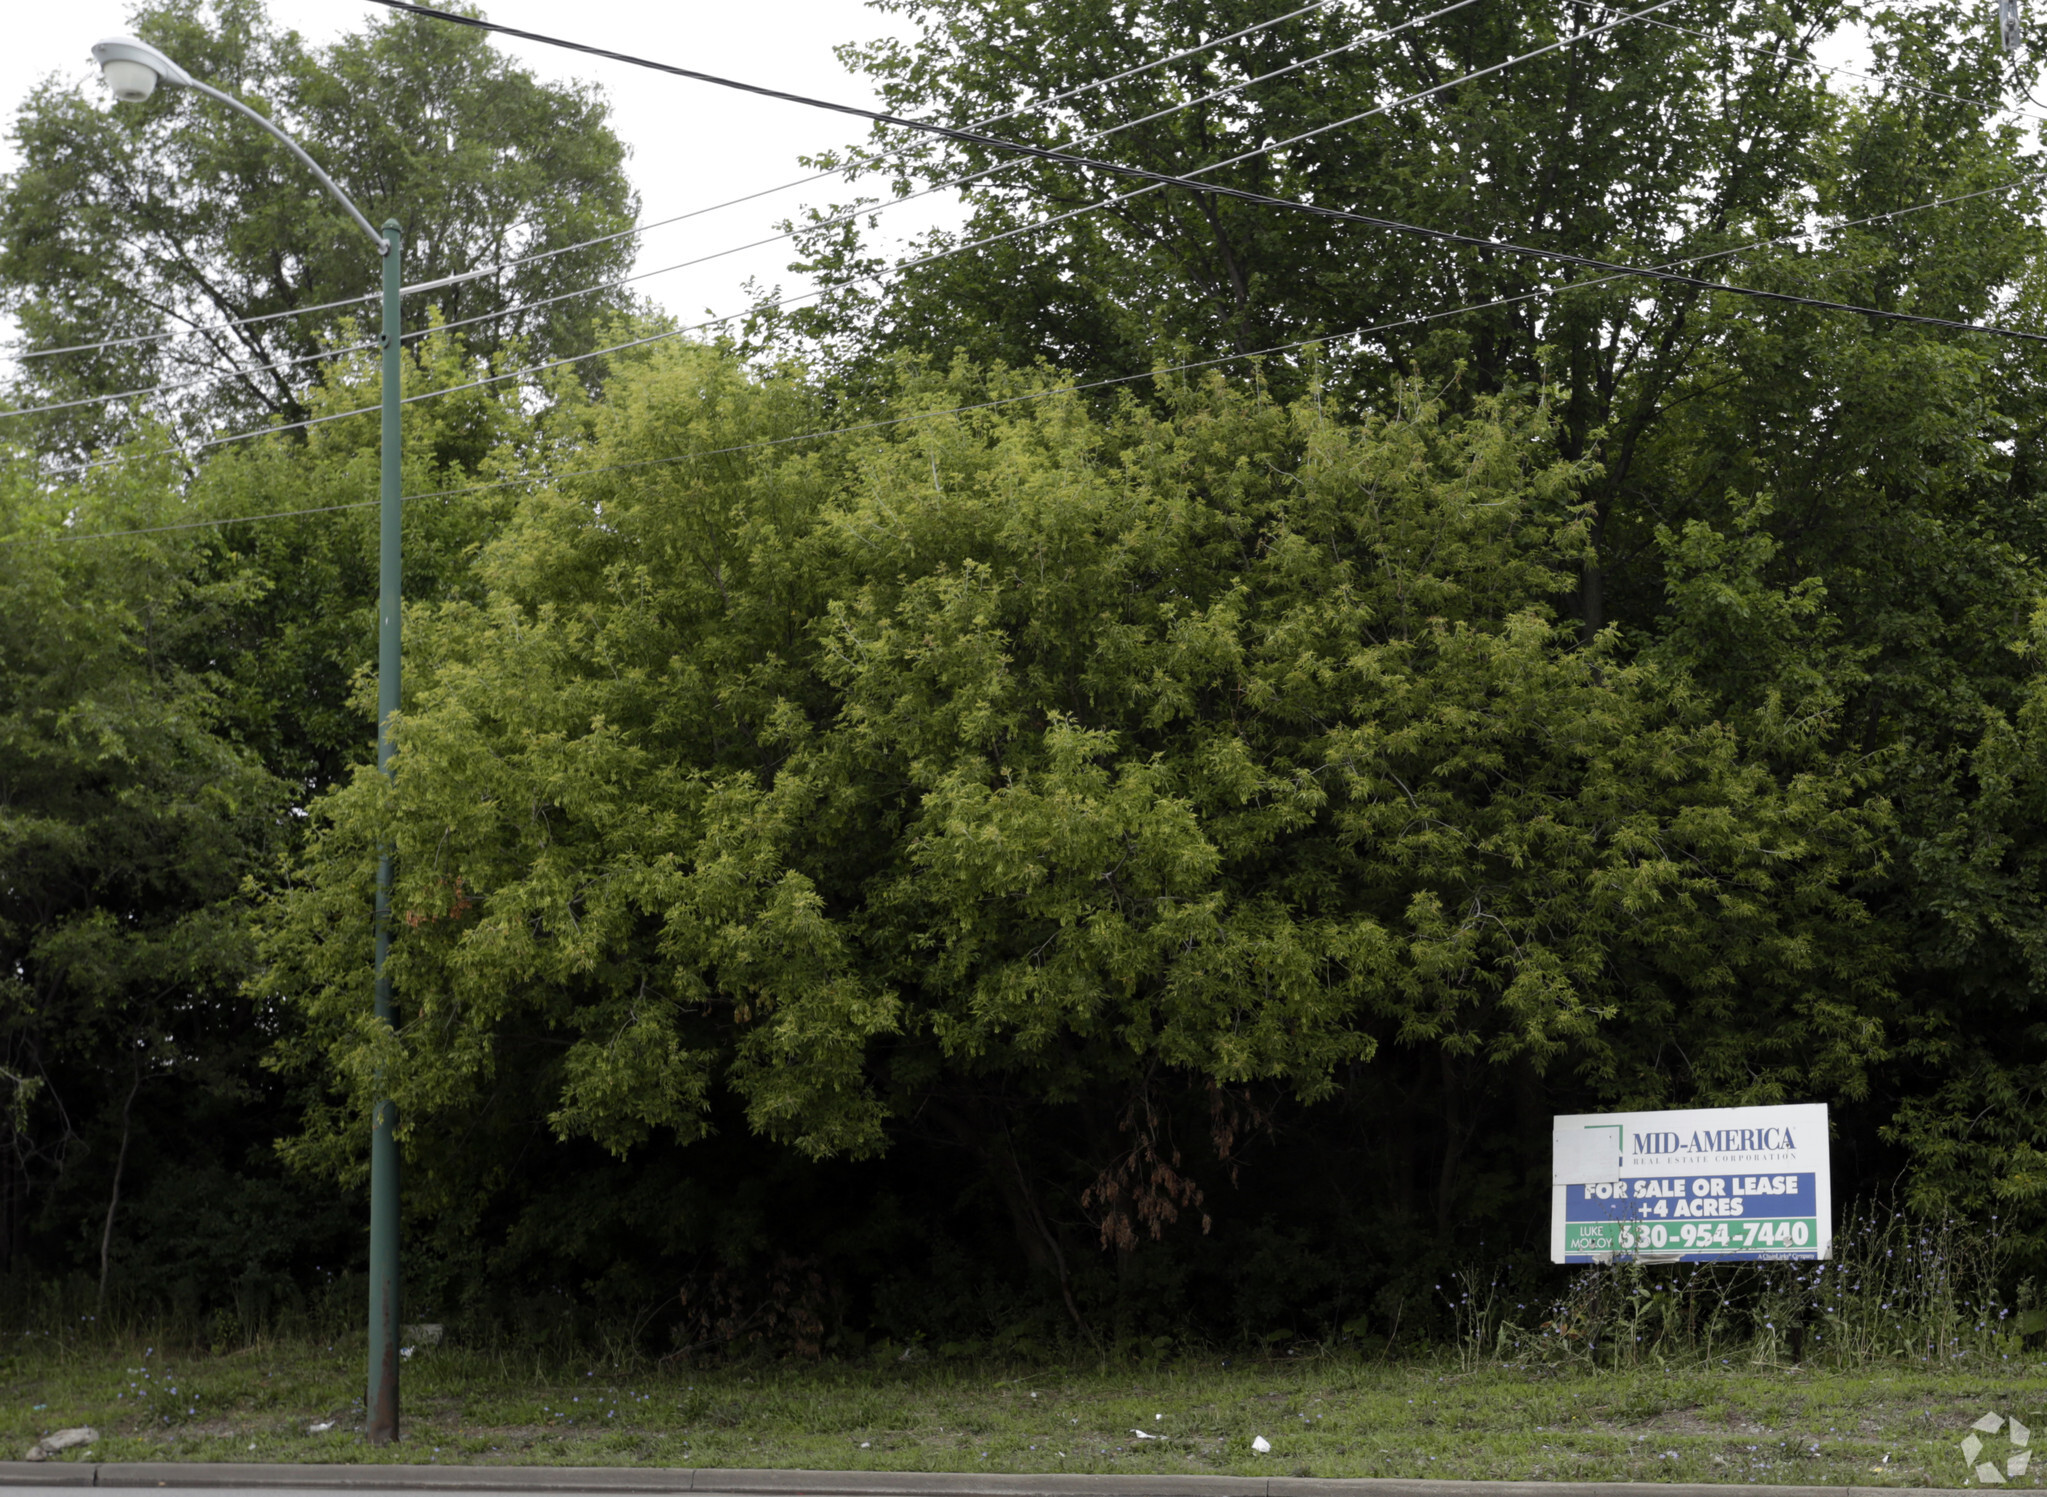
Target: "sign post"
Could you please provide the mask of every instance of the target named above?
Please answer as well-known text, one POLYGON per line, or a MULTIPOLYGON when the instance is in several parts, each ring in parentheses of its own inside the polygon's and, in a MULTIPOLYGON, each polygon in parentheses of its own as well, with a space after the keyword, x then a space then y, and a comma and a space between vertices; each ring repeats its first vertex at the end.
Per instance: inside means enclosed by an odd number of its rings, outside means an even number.
POLYGON ((1799 1105, 1558 1116, 1553 1123, 1552 1262, 1564 1263, 1640 1261, 1809 1260, 1830 1258, 1832 1242, 1830 1155, 1826 1105, 1799 1105))

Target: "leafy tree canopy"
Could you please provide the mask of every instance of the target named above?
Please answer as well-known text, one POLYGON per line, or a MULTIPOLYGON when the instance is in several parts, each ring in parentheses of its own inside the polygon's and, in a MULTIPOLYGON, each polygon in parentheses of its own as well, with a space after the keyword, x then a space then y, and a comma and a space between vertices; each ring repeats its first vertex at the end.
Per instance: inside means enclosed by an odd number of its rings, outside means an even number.
MULTIPOLYGON (((52 80, 29 97, 12 127, 23 164, 0 184, 0 303, 20 321, 30 350, 173 334, 115 349, 21 361, 14 399, 36 405, 172 383, 162 396, 53 414, 39 430, 45 449, 83 449, 133 432, 138 414, 244 426, 265 417, 304 418, 317 353, 378 323, 379 262, 359 228, 278 141, 221 105, 178 89, 161 89, 144 104, 112 106, 96 81, 81 92, 52 80)), ((545 357, 584 351, 624 300, 616 290, 569 296, 621 276, 632 257, 637 203, 603 99, 593 88, 545 84, 505 60, 482 33, 410 16, 379 20, 325 48, 275 28, 259 0, 165 0, 137 11, 133 27, 197 77, 271 116, 315 157, 375 224, 394 217, 404 226, 407 283, 431 282, 522 258, 528 263, 406 298, 407 330, 424 329, 432 315, 459 324, 463 346, 479 357, 515 346, 545 357)))
MULTIPOLYGON (((223 731, 213 673, 194 665, 245 583, 205 580, 188 535, 105 544, 61 540, 59 501, 17 478, 0 481, 0 530, 6 558, 0 613, 0 943, 6 976, 0 1006, 0 1267, 10 1267, 76 1153, 97 1154, 90 1176, 104 1193, 138 1093, 236 1088, 231 1058, 248 1026, 238 993, 254 958, 241 886, 284 845, 286 788, 223 731)), ((164 473, 133 469, 95 484, 90 499, 99 514, 146 526, 166 518, 164 473)))
MULTIPOLYGON (((1675 666, 1623 659, 1608 635, 1586 650, 1552 604, 1584 548, 1587 465, 1553 458, 1552 406, 1485 398, 1462 416, 1417 387, 1356 422, 1207 380, 1101 417, 1029 377, 958 370, 908 377, 892 429, 831 445, 788 442, 812 417, 801 388, 686 348, 640 360, 595 411, 589 466, 724 452, 561 481, 523 502, 480 563, 487 595, 420 617, 396 787, 366 773, 326 802, 291 891, 269 907, 269 986, 302 1006, 359 1110, 377 1074, 393 1087, 422 1156, 438 1153, 436 1118, 477 1108, 513 1064, 545 1073, 553 1128, 627 1151, 656 1133, 690 1140, 729 1091, 754 1130, 816 1155, 876 1153, 920 1100, 1006 1088, 1139 1118, 1165 1078, 1323 1098, 1408 1046, 1550 1071, 1565 1085, 1619 1101, 1859 1093, 1882 1050, 1888 963, 1848 885, 1881 864, 1888 812, 1838 770, 1779 778, 1675 666), (406 1016, 395 1038, 362 1020, 368 889, 381 840, 397 848, 403 924, 393 959, 406 1016), (996 409, 918 418, 917 412, 996 399, 996 409)), ((1106 1196, 1141 1214, 1145 1196, 1116 1191, 1114 1127, 1096 1143, 1106 1196)), ((361 1142, 343 1129, 308 1145, 337 1164, 361 1142)))

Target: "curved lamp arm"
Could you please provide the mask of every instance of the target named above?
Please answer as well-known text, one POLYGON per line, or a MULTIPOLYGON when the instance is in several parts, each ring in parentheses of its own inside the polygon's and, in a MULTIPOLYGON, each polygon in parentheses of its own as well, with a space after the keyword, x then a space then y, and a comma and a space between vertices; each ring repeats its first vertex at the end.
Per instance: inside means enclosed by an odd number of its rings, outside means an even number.
POLYGON ((391 245, 339 186, 297 142, 273 122, 239 100, 192 77, 156 48, 133 37, 112 37, 93 45, 92 52, 119 98, 136 101, 146 98, 158 83, 190 88, 228 105, 259 125, 287 147, 312 173, 372 240, 380 257, 389 253, 391 245))
POLYGON ((232 96, 196 80, 188 79, 184 85, 231 106, 268 131, 295 154, 343 207, 375 244, 380 256, 388 253, 391 245, 333 180, 298 143, 273 122, 232 96))

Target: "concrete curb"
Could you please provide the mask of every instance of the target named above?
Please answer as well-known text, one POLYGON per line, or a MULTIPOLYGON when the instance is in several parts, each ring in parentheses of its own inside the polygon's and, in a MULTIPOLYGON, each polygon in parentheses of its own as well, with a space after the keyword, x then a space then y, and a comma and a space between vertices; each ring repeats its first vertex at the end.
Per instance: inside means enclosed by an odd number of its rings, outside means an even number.
POLYGON ((1955 1489, 1608 1482, 1496 1482, 1387 1478, 1331 1479, 1280 1477, 962 1473, 629 1467, 554 1467, 497 1465, 305 1464, 151 1462, 0 1461, 0 1487, 193 1488, 261 1489, 268 1492, 425 1490, 648 1494, 720 1493, 720 1497, 1731 1497, 1895 1497, 1903 1490, 1940 1497, 1955 1489))

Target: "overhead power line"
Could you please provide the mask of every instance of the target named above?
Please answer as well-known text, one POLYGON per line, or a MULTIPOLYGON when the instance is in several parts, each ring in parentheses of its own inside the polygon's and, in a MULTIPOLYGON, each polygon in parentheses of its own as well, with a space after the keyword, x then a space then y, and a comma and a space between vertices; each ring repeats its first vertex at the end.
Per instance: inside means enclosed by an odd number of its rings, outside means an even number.
MULTIPOLYGON (((261 325, 280 320, 360 305, 378 299, 378 292, 362 296, 291 308, 283 311, 212 323, 203 323, 172 331, 102 339, 94 342, 11 352, 9 356, 17 361, 78 353, 94 353, 116 348, 133 347, 180 338, 261 325)), ((404 287, 400 291, 409 292, 416 288, 404 287)))
MULTIPOLYGON (((1060 149, 1010 141, 971 130, 793 93, 436 9, 407 0, 373 0, 390 8, 623 62, 718 86, 933 134, 980 147, 1146 182, 1152 188, 1174 187, 1443 243, 1711 291, 1722 291, 1788 305, 1854 313, 1907 324, 2047 342, 2047 335, 1724 283, 1669 271, 1422 225, 1194 179, 1256 155, 1268 155, 1320 133, 1354 123, 1398 105, 1381 106, 1184 175, 1083 156, 1060 149)), ((1657 0, 1654 4, 1463 76, 1425 94, 1470 82, 1649 16, 1677 0, 1657 0)))
MULTIPOLYGON (((890 153, 868 152, 858 161, 671 217, 439 279, 401 288, 408 295, 439 289, 671 225, 834 177, 858 166, 874 166, 893 159, 890 153)), ((1309 4, 1216 38, 1024 104, 977 122, 971 129, 978 130, 1035 109, 1044 108, 1229 43, 1330 6, 1338 0, 1317 0, 1309 4)), ((45 349, 24 350, 13 355, 19 360, 140 345, 261 324, 288 318, 365 304, 374 300, 374 293, 272 313, 176 330, 45 349)), ((773 236, 652 271, 642 272, 448 323, 444 327, 468 326, 601 291, 794 237, 793 233, 773 236)), ((1211 93, 1202 99, 1082 137, 1094 141, 1134 125, 1255 84, 1368 41, 1384 39, 1410 26, 1462 7, 1472 0, 1460 0, 1460 4, 1370 35, 1307 60, 1211 93)), ((423 6, 402 4, 400 0, 376 0, 394 8, 412 10, 434 18, 476 25, 571 49, 588 51, 668 71, 681 71, 659 64, 587 47, 582 44, 526 33, 423 6)), ((1985 101, 1950 93, 1908 79, 1882 78, 1823 63, 1809 57, 1793 55, 1787 59, 1810 68, 1882 86, 1904 87, 1954 102, 1987 108, 1985 101)), ((968 174, 901 197, 807 226, 805 232, 827 228, 865 213, 878 212, 975 179, 986 172, 968 174)), ((1742 39, 1717 35, 1660 19, 1649 19, 1651 25, 1700 40, 1731 45, 1761 56, 1781 59, 1784 55, 1742 39)), ((205 378, 231 379, 266 371, 275 365, 258 369, 233 371, 205 378)), ((1993 107, 2027 117, 2047 119, 2009 103, 1993 107)), ((132 391, 97 399, 112 400, 150 392, 132 391)), ((335 350, 292 363, 334 356, 347 350, 335 350)), ((426 336, 431 329, 404 335, 407 341, 426 336)), ((183 388, 200 381, 187 381, 171 388, 183 388)), ((846 110, 848 106, 821 105, 846 110)), ((1573 0, 1579 6, 1589 0, 1573 0)))
MULTIPOLYGON (((413 342, 440 332, 449 332, 455 328, 472 328, 483 322, 495 322, 496 317, 511 317, 523 311, 535 311, 541 307, 552 307, 558 303, 604 291, 613 291, 639 281, 646 281, 662 274, 668 274, 738 254, 791 240, 803 233, 814 233, 892 209, 942 193, 950 188, 978 180, 1016 164, 1012 161, 983 168, 933 184, 883 203, 874 203, 804 225, 798 229, 785 229, 780 233, 772 233, 764 238, 710 252, 652 270, 642 270, 590 285, 544 297, 535 297, 529 301, 517 301, 511 305, 463 317, 457 317, 450 322, 442 322, 438 328, 423 328, 399 335, 399 342, 413 342)), ((1476 3, 1479 0, 1451 0, 1451 4, 1418 16, 1411 16, 1397 25, 1366 33, 1316 55, 1292 62, 1253 78, 1248 78, 1207 92, 1152 113, 1124 121, 1087 133, 1076 143, 1096 143, 1135 127, 1187 111, 1207 102, 1246 90, 1293 72, 1297 72, 1336 55, 1376 41, 1385 41, 1409 29, 1426 23, 1476 3)), ((254 369, 231 369, 163 385, 150 385, 141 389, 128 389, 112 395, 95 395, 48 405, 31 405, 15 412, 0 412, 0 421, 9 416, 31 416, 55 410, 71 410, 79 405, 105 405, 119 399, 131 399, 173 389, 189 389, 194 385, 204 385, 208 383, 223 383, 278 369, 279 365, 263 365, 254 369)), ((1152 68, 1158 68, 1168 61, 1191 55, 1203 47, 1190 47, 1163 59, 1125 70, 1093 84, 1081 84, 1038 101, 1041 105, 1071 97, 1090 88, 1095 88, 1152 68)), ((305 362, 317 362, 331 358, 339 358, 372 344, 351 344, 346 348, 334 348, 285 361, 285 365, 301 365, 305 362)), ((417 287, 405 287, 405 291, 424 291, 452 283, 460 276, 448 276, 440 281, 429 281, 417 287)), ((1242 31, 1235 31, 1227 38, 1242 37, 1269 25, 1277 25, 1277 19, 1269 23, 1259 23, 1259 27, 1248 27, 1242 31)), ((712 213, 718 207, 728 207, 733 203, 742 203, 748 199, 731 199, 731 202, 690 213, 679 217, 696 217, 696 213, 712 213)), ((1019 106, 1007 115, 999 115, 998 120, 1028 112, 1031 106, 1019 106)), ((1279 16, 1279 20, 1285 20, 1319 6, 1307 6, 1302 10, 1293 10, 1284 16, 1279 16)), ((618 236, 607 236, 598 240, 585 240, 584 244, 604 244, 607 238, 618 238, 618 236)), ((567 250, 582 246, 566 246, 561 250, 551 250, 550 254, 567 254, 567 250)), ((183 334, 164 334, 164 336, 187 336, 198 330, 189 330, 183 334)), ((355 303, 325 303, 325 307, 336 307, 355 303)), ((661 223, 675 223, 681 219, 661 219, 661 223)), ((217 324, 217 328, 230 328, 236 324, 217 324)), ((1320 4, 1335 4, 1335 0, 1320 0, 1320 4)), ((43 350, 43 352, 63 352, 63 350, 43 350)), ((25 358, 42 354, 23 354, 25 358)), ((1205 48, 1219 43, 1204 43, 1205 48)), ((825 172, 824 176, 833 176, 834 172, 825 172)), ((758 193, 752 197, 764 197, 764 193, 758 193)), ((274 315, 289 315, 289 313, 274 313, 274 315)), ((515 260, 507 264, 521 264, 515 260)))
MULTIPOLYGON (((1141 194, 1159 190, 1166 181, 1187 182, 1198 190, 1215 190, 1211 184, 1191 182, 1191 178, 1254 158, 1413 103, 1579 41, 1587 40, 1677 1, 1656 0, 1652 5, 1544 46, 1307 131, 1196 169, 1188 178, 1163 178, 1161 174, 1141 170, 1151 185, 1043 220, 938 251, 857 280, 900 274, 940 260, 1058 224, 1141 194)), ((520 377, 724 325, 748 317, 816 299, 851 283, 841 283, 667 332, 405 398, 408 404, 520 377)), ((361 408, 262 427, 200 442, 192 450, 201 451, 286 430, 307 429, 368 412, 372 407, 361 408)), ((86 471, 175 451, 162 449, 152 453, 122 454, 54 470, 53 476, 75 476, 86 471)), ((1032 146, 1017 146, 1026 157, 1051 155, 1087 165, 1092 159, 1032 146)), ((1314 211, 1312 206, 1283 198, 1271 201, 1314 211)), ((953 133, 952 127, 937 126, 937 130, 953 133)), ((992 143, 997 138, 976 136, 992 143)))
MULTIPOLYGON (((1803 228, 1786 233, 1669 261, 1654 267, 1625 269, 1591 279, 1541 287, 1479 303, 1405 317, 1342 333, 1321 335, 1263 349, 1189 364, 1172 366, 1168 372, 1211 367, 1246 357, 1259 357, 1292 351, 1318 343, 1364 337, 1376 332, 1537 300, 1550 296, 1589 290, 1648 273, 1661 274, 1757 250, 1800 243, 1811 237, 1813 231, 1803 228)), ((2023 179, 1825 226, 1828 233, 1874 224, 1998 193, 2047 176, 2047 171, 2023 179)), ((752 313, 733 314, 691 327, 655 335, 599 352, 626 351, 721 325, 752 313)), ((251 438, 294 427, 316 425, 375 412, 376 407, 362 407, 298 423, 239 434, 210 445, 251 438)), ((535 369, 494 376, 407 397, 406 402, 422 401, 495 383, 535 369)), ((71 475, 114 464, 156 456, 176 455, 175 449, 160 449, 153 452, 116 456, 61 471, 71 475)), ((2024 330, 1961 324, 1975 331, 2000 334, 2026 341, 2047 341, 2047 335, 2024 330)), ((1089 390, 1143 376, 1129 376, 1077 385, 1070 388, 1089 390)), ((1700 282, 1714 289, 1740 292, 1745 289, 1720 282, 1700 282)), ((779 307, 820 294, 814 291, 774 304, 779 307)), ((1814 302, 1804 298, 1781 298, 1827 307, 1842 307, 1840 303, 1814 302)), ((1852 309, 1878 317, 1897 316, 1868 308, 1852 309)), ((931 256, 921 264, 943 257, 931 256)), ((811 434, 817 436, 833 434, 825 432, 811 434)), ((556 362, 573 363, 575 358, 556 362)))
MULTIPOLYGON (((1336 0, 1319 0, 1311 4, 1129 69, 1022 104, 1000 114, 988 117, 965 129, 977 133, 988 126, 1039 109, 1043 109, 1134 76, 1198 54, 1329 6, 1336 0)), ((1459 0, 1453 4, 1393 26, 1370 32, 1318 54, 1188 100, 1180 104, 1082 136, 1082 140, 1092 142, 1147 122, 1177 113, 1291 73, 1369 43, 1384 40, 1407 29, 1463 8, 1475 0, 1459 0)), ((673 68, 666 64, 590 47, 584 44, 505 27, 402 0, 374 0, 391 8, 411 11, 427 17, 478 26, 554 46, 583 51, 642 66, 806 104, 842 112, 861 113, 856 108, 765 89, 752 85, 673 68)), ((825 180, 858 166, 874 166, 895 158, 885 153, 864 153, 863 160, 785 184, 651 224, 624 233, 653 229, 786 190, 825 180)), ((1882 86, 1893 84, 1955 102, 1985 107, 1982 101, 1950 93, 1911 80, 1878 78, 1850 69, 1823 64, 1803 55, 1789 59, 1814 69, 1882 86)), ((876 213, 948 188, 963 185, 1002 168, 996 166, 948 180, 888 202, 876 204, 805 227, 807 232, 831 227, 867 213, 876 213)), ((1759 55, 1775 58, 1782 55, 1741 39, 1716 35, 1638 12, 1636 16, 1648 19, 1648 24, 1701 40, 1732 45, 1759 55)), ((556 250, 415 287, 405 288, 409 291, 431 289, 469 279, 619 237, 623 234, 583 242, 556 250)), ((679 264, 668 269, 686 268, 711 259, 791 238, 794 234, 782 234, 679 264)), ((604 283, 523 306, 546 305, 571 296, 614 287, 632 279, 642 279, 666 269, 604 283)), ((927 122, 914 122, 870 112, 870 116, 879 122, 927 129, 927 122)), ((2047 119, 2011 104, 1996 107, 2030 117, 2047 119)), ((1554 48, 1546 48, 1509 61, 1518 62, 1554 48)), ((1461 82, 1493 70, 1482 70, 1455 81, 1461 82)), ((510 314, 511 309, 469 321, 510 314)), ((1583 34, 1566 39, 1566 43, 1583 39, 1583 34)), ((1573 0, 1583 6, 1590 0, 1573 0)), ((1426 97, 1431 90, 1413 97, 1426 97)))
MULTIPOLYGON (((864 434, 942 417, 975 413, 1068 394, 1085 393, 1173 374, 1196 372, 1341 341, 1352 341, 1381 333, 1607 285, 1627 277, 1617 275, 1533 289, 1476 303, 1411 315, 1339 333, 1314 336, 1264 348, 1157 367, 1137 373, 1070 383, 1000 398, 752 442, 594 467, 553 470, 402 496, 405 502, 447 499, 553 481, 560 482, 759 451, 827 438, 864 434)), ((68 532, 46 537, 17 537, 0 540, 0 546, 115 539, 207 529, 374 508, 377 500, 361 501, 245 516, 229 516, 116 531, 68 532)), ((1806 236, 1801 232, 1751 242, 1665 263, 1664 268, 1680 267, 1797 241, 1806 236)), ((1931 203, 1834 227, 1851 227, 1940 205, 1931 203)), ((1959 201, 1978 193, 1942 201, 1959 201)))
MULTIPOLYGON (((1677 0, 1656 0, 1656 4, 1416 94, 1181 175, 1113 163, 1058 150, 975 136, 976 143, 1144 181, 1144 188, 924 257, 859 279, 895 274, 1024 233, 1040 230, 1133 196, 1171 186, 1461 247, 1486 249, 1517 258, 1545 261, 1603 273, 1608 278, 1635 278, 1818 310, 1844 312, 1902 324, 2047 343, 2047 334, 1716 281, 1683 273, 1420 225, 1198 180, 1198 176, 1268 153, 1599 34, 1673 4, 1677 0)), ((826 294, 828 287, 736 314, 408 397, 407 404, 489 385, 676 338, 826 294)), ((307 428, 370 413, 376 407, 363 407, 215 438, 196 445, 203 450, 280 431, 307 428)), ((171 448, 146 453, 126 454, 52 471, 54 476, 70 476, 112 464, 171 453, 171 448)), ((973 134, 944 126, 927 126, 936 132, 957 135, 973 134)), ((400 5, 404 0, 377 0, 400 5)))
MULTIPOLYGON (((711 262, 721 258, 797 238, 801 234, 819 232, 985 178, 1023 159, 1015 158, 990 167, 975 170, 884 202, 861 207, 794 229, 708 253, 655 270, 638 272, 579 288, 450 321, 401 335, 401 342, 413 342, 428 336, 538 309, 597 292, 616 289, 638 281, 711 262)), ((1455 0, 1450 4, 1392 26, 1369 32, 1314 56, 1285 65, 1136 118, 1123 121, 1083 135, 1077 143, 1093 144, 1134 127, 1185 111, 1300 70, 1357 47, 1385 40, 1407 30, 1462 9, 1478 0, 1455 0)), ((212 382, 223 383, 285 366, 274 364, 254 368, 220 371, 189 380, 0 413, 0 419, 128 399, 212 382)), ((1186 49, 1167 58, 1127 70, 1094 84, 1077 86, 1038 103, 1053 102, 1194 53, 1200 49, 1186 49)), ((287 366, 341 357, 371 345, 357 344, 283 362, 287 366)), ((456 277, 423 284, 406 291, 429 289, 451 283, 456 277)), ((1230 34, 1232 38, 1241 37, 1259 26, 1230 34)), ((1031 106, 1022 106, 1008 113, 1013 116, 1031 106)), ((571 246, 550 253, 562 253, 579 246, 571 246)), ((1295 11, 1280 20, 1304 13, 1295 11)), ((696 210, 704 214, 715 209, 696 210)), ((1325 5, 1335 0, 1320 0, 1325 5)), ((606 242, 601 239, 585 243, 606 242)))
MULTIPOLYGON (((1186 183, 1190 178, 1290 147, 1310 139, 1427 98, 1573 44, 1590 39, 1674 4, 1678 0, 1657 0, 1647 7, 1518 55, 1445 81, 1430 87, 1284 139, 1196 169, 1188 178, 1172 177, 1143 169, 1119 167, 1055 149, 1008 142, 973 131, 926 122, 918 122, 854 106, 811 101, 802 96, 736 83, 732 86, 748 91, 758 92, 800 103, 818 102, 820 107, 939 134, 962 138, 997 149, 1006 149, 1021 156, 1060 160, 1073 164, 1098 167, 1111 172, 1146 177, 1152 185, 1094 203, 1033 224, 1010 230, 893 267, 886 273, 897 274, 943 258, 1058 224, 1173 183, 1186 183)), ((245 440, 270 432, 311 427, 361 412, 352 411, 269 426, 200 443, 195 450, 204 450, 231 442, 245 440)), ((547 369, 639 346, 646 340, 633 341, 474 382, 439 392, 447 393, 547 369)), ((765 307, 758 306, 745 312, 713 320, 658 337, 674 336, 722 325, 740 318, 796 304, 828 293, 833 287, 782 299, 765 307)), ((403 9, 416 10, 426 15, 490 29, 504 29, 489 23, 425 7, 405 4, 403 0, 377 0, 403 9)), ((130 460, 126 457, 115 457, 57 470, 60 477, 115 463, 130 460)), ((1219 189, 1210 184, 1192 183, 1197 191, 1211 191, 1233 196, 1247 195, 1235 189, 1219 189)), ((648 66, 667 71, 681 71, 687 76, 719 81, 715 77, 671 68, 664 64, 649 63, 648 66)), ((1454 4, 1419 20, 1459 8, 1469 0, 1459 0, 1454 4)), ((1269 202, 1307 208, 1312 206, 1272 197, 1269 202)), ((592 50, 575 43, 564 42, 560 44, 576 50, 592 50)), ((547 41, 535 34, 513 31, 518 36, 547 41)), ((454 326, 482 319, 465 319, 464 323, 448 324, 454 326)), ((1391 30, 1404 29, 1409 22, 1391 30)), ((567 293, 555 300, 579 293, 567 293)), ((408 402, 423 397, 408 397, 408 402)))
MULTIPOLYGON (((631 228, 435 280, 402 287, 400 292, 409 295, 440 289, 661 228, 836 177, 857 167, 884 165, 901 153, 856 152, 860 159, 835 168, 631 228)), ((1178 51, 1019 105, 975 123, 979 130, 1032 111, 1046 108, 1234 42, 1337 4, 1340 0, 1315 0, 1311 3, 1178 51)), ((160 342, 375 302, 377 292, 361 296, 183 329, 16 353, 16 359, 38 358, 160 342)), ((577 295, 615 287, 630 278, 601 283, 567 295, 577 295)), ((1387 36, 1418 22, 1406 22, 1383 33, 1387 36)), ((566 297, 558 297, 526 306, 546 305, 566 297)), ((511 308, 491 315, 510 315, 511 308)))
POLYGON ((378 348, 376 342, 358 342, 297 357, 174 381, 160 382, 151 386, 34 406, 0 410, 0 419, 43 414, 168 393, 202 385, 222 383, 268 373, 276 373, 311 363, 319 363, 378 348))
MULTIPOLYGON (((657 467, 709 457, 733 455, 837 436, 857 435, 939 417, 972 413, 1069 393, 1084 393, 1169 374, 1194 372, 1340 341, 1353 341, 1379 333, 1605 286, 1627 277, 1614 275, 1538 288, 1476 303, 1403 317, 1336 334, 1319 335, 1251 351, 1158 367, 1139 373, 1068 384, 1018 395, 755 442, 623 463, 531 474, 403 496, 405 502, 452 498, 518 486, 657 467)), ((376 507, 377 500, 366 500, 247 516, 230 516, 118 531, 68 532, 56 536, 0 540, 0 546, 121 538, 223 527, 376 507)), ((1670 261, 1656 268, 1673 269, 1801 241, 1808 236, 1801 230, 1670 261)), ((1835 230, 1861 226, 2009 189, 2006 184, 1829 226, 1835 230)))

